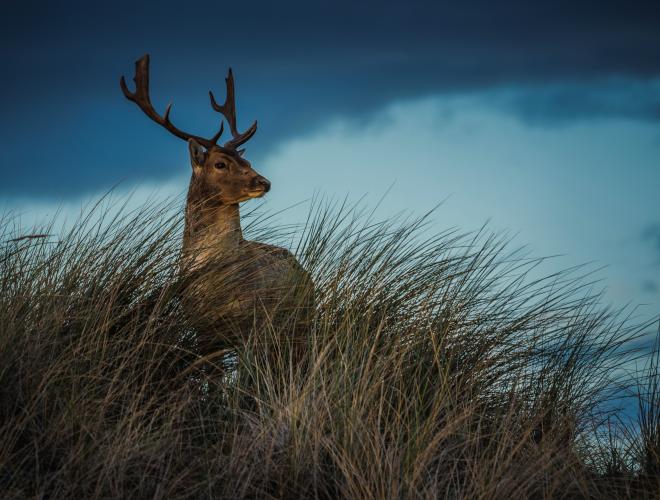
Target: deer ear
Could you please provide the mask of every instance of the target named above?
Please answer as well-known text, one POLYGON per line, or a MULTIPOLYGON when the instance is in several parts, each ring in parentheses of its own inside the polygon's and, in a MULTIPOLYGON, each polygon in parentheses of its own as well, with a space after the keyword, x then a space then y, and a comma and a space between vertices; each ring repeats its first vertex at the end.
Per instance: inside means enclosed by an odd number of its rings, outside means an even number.
POLYGON ((193 169, 203 167, 205 163, 206 159, 207 153, 206 149, 195 140, 191 138, 188 141, 191 163, 193 169))

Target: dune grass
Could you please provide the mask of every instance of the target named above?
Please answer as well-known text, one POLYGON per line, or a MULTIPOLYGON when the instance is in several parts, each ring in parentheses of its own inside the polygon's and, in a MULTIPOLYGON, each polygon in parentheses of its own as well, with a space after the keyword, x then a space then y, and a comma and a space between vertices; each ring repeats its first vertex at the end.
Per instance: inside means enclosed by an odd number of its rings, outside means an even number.
POLYGON ((306 326, 304 360, 294 359, 286 327, 275 323, 255 327, 243 345, 213 353, 199 353, 196 334, 180 304, 185 282, 178 264, 182 223, 178 214, 156 204, 112 215, 102 206, 92 209, 64 235, 20 239, 11 217, 3 218, 0 233, 0 493, 1 498, 522 498, 654 498, 660 488, 660 350, 657 344, 641 371, 630 368, 647 353, 642 344, 651 325, 636 323, 627 312, 604 308, 587 268, 568 269, 538 277, 545 260, 530 258, 506 239, 485 230, 465 234, 453 229, 429 236, 428 217, 380 220, 354 206, 313 205, 305 228, 272 228, 268 217, 252 216, 245 233, 262 241, 295 241, 295 253, 314 278, 317 302, 312 323, 306 326))

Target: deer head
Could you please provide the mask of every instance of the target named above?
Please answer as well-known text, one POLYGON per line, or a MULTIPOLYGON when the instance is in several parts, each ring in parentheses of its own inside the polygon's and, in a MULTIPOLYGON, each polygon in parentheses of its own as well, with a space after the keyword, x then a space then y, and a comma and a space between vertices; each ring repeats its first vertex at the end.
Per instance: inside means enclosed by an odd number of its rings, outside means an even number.
POLYGON ((123 75, 119 83, 125 96, 132 101, 150 118, 176 136, 188 142, 193 173, 190 188, 194 186, 199 198, 209 199, 225 205, 232 205, 249 199, 263 196, 270 188, 270 182, 253 169, 248 161, 243 158, 245 149, 236 149, 249 140, 257 130, 256 120, 244 133, 237 132, 233 75, 230 68, 226 80, 227 95, 224 105, 217 104, 212 92, 209 91, 211 105, 214 110, 222 114, 229 124, 232 139, 220 146, 216 144, 223 132, 224 126, 222 120, 218 132, 209 139, 187 133, 174 126, 170 120, 170 115, 172 104, 168 105, 163 115, 158 114, 151 103, 149 95, 149 54, 136 61, 134 81, 136 86, 135 92, 129 91, 123 75))

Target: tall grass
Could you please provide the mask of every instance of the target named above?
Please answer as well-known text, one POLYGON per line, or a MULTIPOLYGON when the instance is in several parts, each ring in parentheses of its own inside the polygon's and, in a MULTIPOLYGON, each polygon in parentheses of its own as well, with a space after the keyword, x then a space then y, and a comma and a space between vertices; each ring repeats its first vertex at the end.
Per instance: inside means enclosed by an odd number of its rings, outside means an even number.
POLYGON ((593 280, 583 267, 539 276, 544 260, 530 258, 502 237, 484 230, 467 234, 452 229, 429 237, 428 218, 379 220, 356 207, 315 204, 303 229, 272 229, 268 217, 253 217, 245 232, 262 241, 296 241, 295 253, 314 279, 316 304, 313 321, 306 326, 302 361, 286 330, 290 323, 255 323, 243 344, 211 353, 200 351, 195 330, 180 300, 187 284, 179 265, 181 219, 161 205, 110 216, 102 206, 92 210, 61 237, 19 239, 11 218, 2 220, 0 256, 0 488, 3 498, 561 498, 654 498, 659 490, 660 432, 658 348, 644 372, 630 372, 647 325, 637 324, 624 313, 603 308, 593 280), (640 406, 638 422, 624 418, 631 404, 617 405, 628 390, 640 406))

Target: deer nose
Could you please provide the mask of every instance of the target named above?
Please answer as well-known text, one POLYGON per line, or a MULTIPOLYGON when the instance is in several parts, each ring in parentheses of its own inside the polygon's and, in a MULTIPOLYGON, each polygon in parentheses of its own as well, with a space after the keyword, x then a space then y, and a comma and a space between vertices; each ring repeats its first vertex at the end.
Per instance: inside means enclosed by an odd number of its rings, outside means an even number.
POLYGON ((258 186, 262 187, 264 190, 264 192, 268 192, 270 189, 271 185, 269 181, 265 178, 261 176, 258 176, 255 180, 255 184, 258 186))

